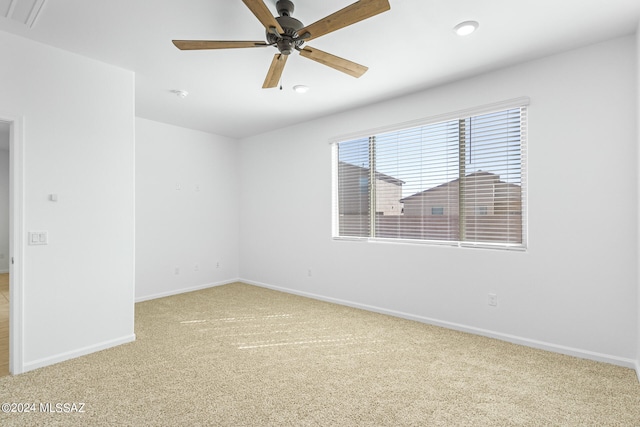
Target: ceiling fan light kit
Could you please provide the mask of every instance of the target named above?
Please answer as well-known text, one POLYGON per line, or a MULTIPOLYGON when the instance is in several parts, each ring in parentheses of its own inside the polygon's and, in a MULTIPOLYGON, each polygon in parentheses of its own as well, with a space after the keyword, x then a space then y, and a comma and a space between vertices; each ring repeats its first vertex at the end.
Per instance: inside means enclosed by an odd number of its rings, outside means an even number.
POLYGON ((274 18, 263 0, 242 0, 266 29, 266 41, 216 41, 194 40, 173 40, 173 44, 179 49, 187 50, 245 48, 275 46, 280 53, 275 54, 262 88, 272 88, 278 86, 288 56, 296 49, 302 56, 357 78, 364 74, 368 68, 353 62, 308 46, 302 47, 305 42, 377 15, 390 9, 389 0, 360 0, 308 26, 291 16, 295 8, 293 2, 289 0, 278 0, 276 6, 279 16, 274 18))

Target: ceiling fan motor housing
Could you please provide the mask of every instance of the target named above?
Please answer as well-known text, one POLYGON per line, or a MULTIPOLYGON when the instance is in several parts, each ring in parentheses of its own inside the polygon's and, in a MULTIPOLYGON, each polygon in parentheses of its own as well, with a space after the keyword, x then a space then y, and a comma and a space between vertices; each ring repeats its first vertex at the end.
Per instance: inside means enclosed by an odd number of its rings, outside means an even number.
POLYGON ((268 44, 275 44, 278 49, 282 54, 287 55, 291 54, 296 47, 300 47, 305 41, 298 39, 298 30, 304 28, 304 24, 298 20, 290 16, 293 12, 294 6, 292 2, 288 0, 279 0, 276 5, 276 7, 280 16, 275 17, 276 20, 284 30, 284 33, 279 35, 274 34, 269 31, 266 32, 266 36, 268 44))

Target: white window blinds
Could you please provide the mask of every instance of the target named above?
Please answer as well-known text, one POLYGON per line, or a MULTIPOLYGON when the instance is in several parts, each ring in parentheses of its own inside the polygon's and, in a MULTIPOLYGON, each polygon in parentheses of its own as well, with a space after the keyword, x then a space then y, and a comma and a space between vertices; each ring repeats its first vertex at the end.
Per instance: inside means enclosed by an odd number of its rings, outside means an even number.
POLYGON ((352 237, 419 241, 446 242, 464 245, 484 245, 517 248, 525 247, 525 211, 524 172, 526 124, 526 107, 512 108, 375 134, 368 137, 335 143, 337 154, 334 159, 337 164, 335 182, 336 197, 334 213, 335 237, 352 237))
POLYGON ((337 170, 338 192, 339 236, 350 237, 370 237, 370 189, 369 140, 366 138, 340 143, 338 147, 339 157, 337 170))

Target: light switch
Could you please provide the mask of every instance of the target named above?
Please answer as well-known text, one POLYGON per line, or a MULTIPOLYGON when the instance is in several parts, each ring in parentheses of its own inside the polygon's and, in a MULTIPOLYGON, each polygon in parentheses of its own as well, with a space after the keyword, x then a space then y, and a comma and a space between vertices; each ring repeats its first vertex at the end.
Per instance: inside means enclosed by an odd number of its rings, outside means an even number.
POLYGON ((44 231, 32 231, 28 232, 28 239, 29 245, 47 245, 48 243, 48 232, 44 231))

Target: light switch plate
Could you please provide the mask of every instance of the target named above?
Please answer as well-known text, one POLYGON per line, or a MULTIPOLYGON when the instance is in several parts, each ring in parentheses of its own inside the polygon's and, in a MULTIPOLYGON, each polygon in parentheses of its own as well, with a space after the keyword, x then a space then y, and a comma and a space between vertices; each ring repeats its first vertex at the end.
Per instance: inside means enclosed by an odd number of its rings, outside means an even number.
POLYGON ((48 243, 48 232, 46 231, 32 231, 28 232, 28 244, 31 245, 47 245, 48 243))

